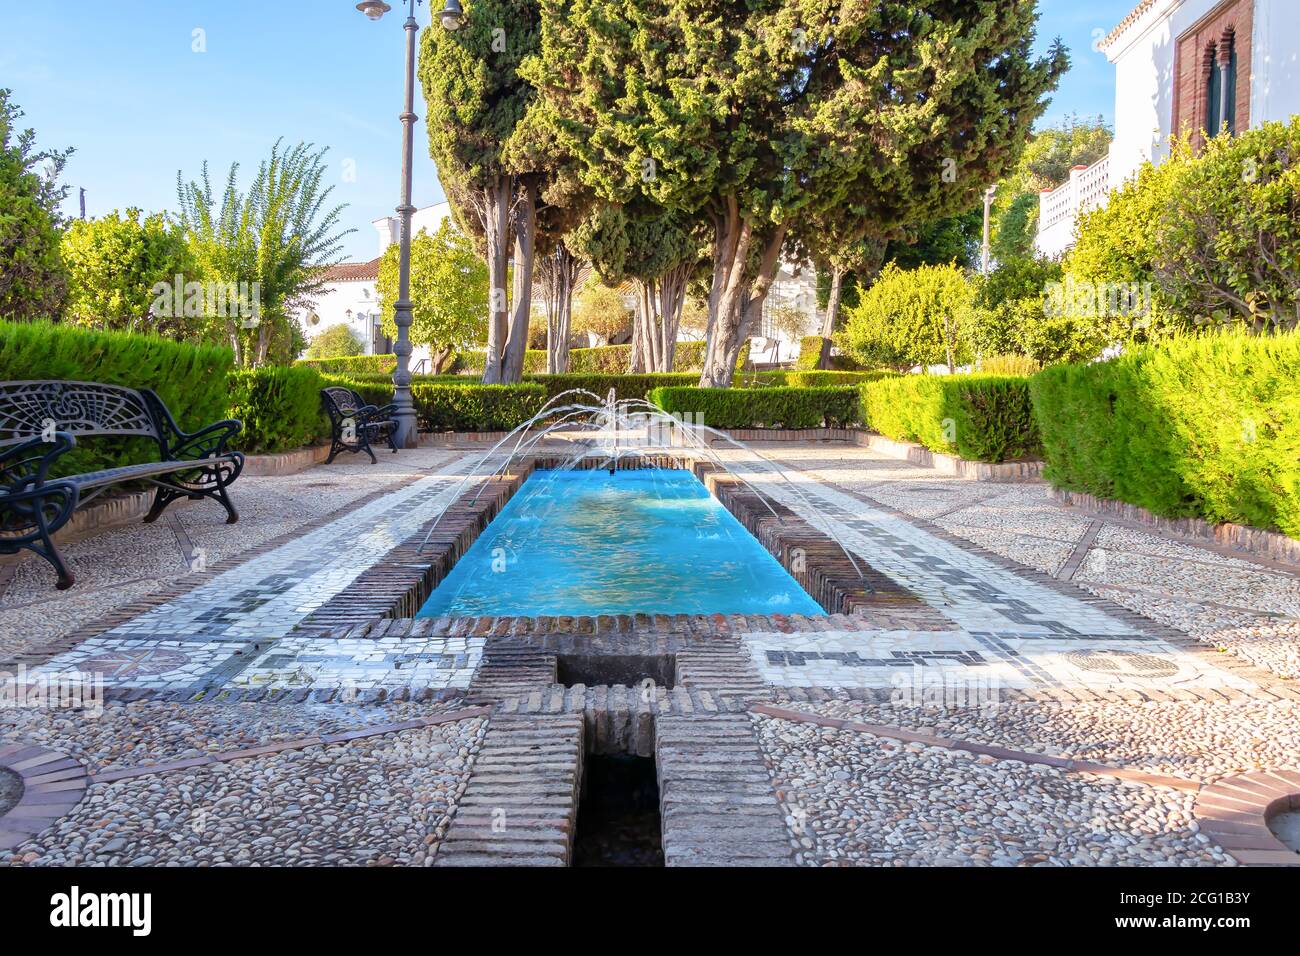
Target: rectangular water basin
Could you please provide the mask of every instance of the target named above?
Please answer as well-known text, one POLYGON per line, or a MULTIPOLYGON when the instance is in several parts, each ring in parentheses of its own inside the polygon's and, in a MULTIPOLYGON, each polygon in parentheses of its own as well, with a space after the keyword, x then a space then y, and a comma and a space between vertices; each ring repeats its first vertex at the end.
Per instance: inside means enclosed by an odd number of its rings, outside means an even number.
POLYGON ((825 611, 689 471, 649 468, 637 470, 537 470, 531 475, 430 596, 418 616, 567 616, 613 614, 784 614, 823 615, 825 611))

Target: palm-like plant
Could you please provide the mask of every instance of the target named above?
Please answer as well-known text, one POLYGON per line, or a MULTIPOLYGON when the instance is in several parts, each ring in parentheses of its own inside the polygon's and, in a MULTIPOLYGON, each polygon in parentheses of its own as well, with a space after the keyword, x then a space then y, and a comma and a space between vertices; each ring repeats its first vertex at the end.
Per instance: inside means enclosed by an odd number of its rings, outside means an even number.
POLYGON ((339 261, 343 239, 353 231, 338 228, 344 205, 328 206, 333 187, 324 187, 326 150, 302 142, 285 151, 277 140, 268 159, 261 164, 247 194, 238 189, 238 163, 231 165, 219 202, 214 192, 206 162, 199 182, 186 182, 178 172, 177 184, 181 221, 189 237, 194 258, 203 281, 246 284, 245 288, 257 290, 257 301, 241 313, 209 316, 214 333, 226 335, 240 367, 253 367, 294 358, 301 335, 292 318, 293 310, 309 308, 323 290, 325 268, 339 261))

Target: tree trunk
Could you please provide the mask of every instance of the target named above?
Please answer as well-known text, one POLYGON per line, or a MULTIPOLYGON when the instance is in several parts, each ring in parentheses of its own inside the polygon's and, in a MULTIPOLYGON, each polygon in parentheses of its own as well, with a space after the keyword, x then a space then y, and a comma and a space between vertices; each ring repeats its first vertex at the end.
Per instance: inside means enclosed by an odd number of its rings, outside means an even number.
POLYGON ((521 381, 526 356, 529 322, 531 315, 531 296, 535 256, 535 236, 537 185, 529 176, 521 185, 522 192, 516 204, 514 222, 515 244, 512 306, 513 310, 502 366, 502 383, 514 383, 521 381))
POLYGON ((440 374, 446 364, 455 354, 455 349, 451 347, 439 347, 437 350, 431 353, 431 374, 436 375, 440 374))
POLYGON ((829 369, 831 362, 832 335, 838 323, 844 270, 841 266, 833 266, 831 287, 829 293, 826 314, 821 331, 822 343, 817 365, 818 369, 829 369))
POLYGON ((562 374, 568 371, 569 361, 569 341, 573 285, 578 271, 579 261, 561 240, 546 261, 547 317, 547 370, 549 374, 562 374))
POLYGON ((734 376, 735 365, 741 347, 761 313, 762 306, 779 265, 787 225, 783 223, 765 237, 757 276, 750 280, 745 275, 750 246, 754 238, 753 224, 748 216, 741 217, 737 212, 739 228, 730 263, 715 256, 715 270, 720 264, 726 271, 725 279, 720 282, 715 274, 715 284, 720 285, 716 314, 711 318, 700 387, 729 387, 734 376))
POLYGON ((487 248, 487 262, 489 277, 489 313, 483 382, 489 384, 502 382, 504 354, 508 335, 508 260, 510 177, 502 175, 493 178, 484 189, 484 231, 487 248))

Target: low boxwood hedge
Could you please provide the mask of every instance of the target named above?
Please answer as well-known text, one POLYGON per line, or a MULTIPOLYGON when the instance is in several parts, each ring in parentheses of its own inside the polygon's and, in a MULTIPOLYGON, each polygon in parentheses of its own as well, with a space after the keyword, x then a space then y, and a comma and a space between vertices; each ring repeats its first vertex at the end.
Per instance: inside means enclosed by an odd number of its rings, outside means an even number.
POLYGON ((717 428, 788 428, 844 427, 855 423, 859 413, 859 400, 857 388, 850 386, 811 388, 773 387, 769 388, 723 389, 661 386, 651 391, 648 400, 670 414, 696 414, 698 423, 717 428))
POLYGON ((327 383, 327 378, 311 367, 271 367, 233 371, 229 378, 229 417, 241 419, 245 426, 236 446, 247 453, 262 454, 275 453, 310 445, 329 436, 329 423, 322 406, 320 391, 327 383))
POLYGON ((420 430, 432 432, 451 431, 508 431, 520 425, 541 410, 547 399, 547 392, 542 386, 529 383, 505 385, 474 385, 415 382, 411 387, 420 430))
MULTIPOLYGON (((631 366, 631 344, 571 349, 569 353, 569 368, 565 374, 586 375, 612 375, 627 374, 631 366)), ((677 342, 674 356, 674 372, 698 372, 702 371, 705 342, 677 342)), ((481 375, 484 368, 484 353, 480 350, 461 353, 458 357, 456 367, 458 372, 481 375)), ((525 355, 524 375, 540 375, 546 373, 547 353, 542 350, 528 350, 525 355)), ((743 367, 749 359, 750 343, 745 341, 738 356, 737 368, 743 367)))
POLYGON ((393 354, 377 354, 339 357, 320 359, 301 359, 294 362, 295 366, 311 368, 323 373, 332 374, 390 374, 396 369, 397 357, 393 354))
POLYGON ((1036 456, 1041 449, 1034 417, 1027 378, 983 375, 910 375, 884 377, 860 386, 862 401, 861 419, 875 432, 899 441, 918 442, 930 450, 976 461, 999 462, 1036 456))
POLYGON ((1136 349, 1104 363, 1053 366, 1032 377, 1030 388, 1047 461, 1045 476, 1059 487, 1126 501, 1166 517, 1196 517, 1278 530, 1300 538, 1300 332, 1264 337, 1242 332, 1223 332, 1136 349))

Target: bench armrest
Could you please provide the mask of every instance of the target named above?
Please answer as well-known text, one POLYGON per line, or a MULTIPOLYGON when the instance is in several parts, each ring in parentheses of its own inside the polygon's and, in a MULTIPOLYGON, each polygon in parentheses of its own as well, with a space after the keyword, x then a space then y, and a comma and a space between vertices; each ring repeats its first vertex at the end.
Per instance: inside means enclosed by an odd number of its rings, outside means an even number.
POLYGON ((227 443, 242 431, 242 422, 238 420, 223 420, 192 433, 185 433, 177 429, 177 441, 169 444, 170 460, 194 460, 222 455, 227 451, 227 443))
POLYGON ((51 463, 76 446, 75 436, 67 432, 55 432, 52 439, 37 436, 0 451, 0 487, 4 487, 11 496, 27 488, 40 486, 45 484, 51 463), (49 445, 46 452, 33 454, 36 450, 49 445))

